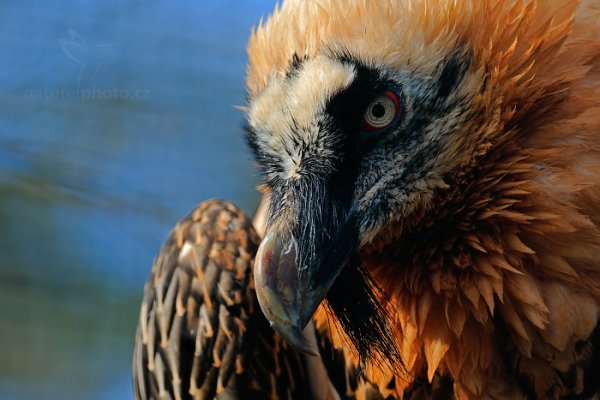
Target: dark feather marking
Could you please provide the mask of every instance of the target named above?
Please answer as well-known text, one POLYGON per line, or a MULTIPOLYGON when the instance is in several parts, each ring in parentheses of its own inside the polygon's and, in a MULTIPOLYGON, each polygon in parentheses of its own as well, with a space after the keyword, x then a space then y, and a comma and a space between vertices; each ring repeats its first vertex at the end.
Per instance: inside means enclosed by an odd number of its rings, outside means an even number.
POLYGON ((288 79, 296 75, 303 64, 307 59, 307 56, 300 57, 297 53, 294 53, 291 60, 289 65, 286 71, 286 78, 288 79))
POLYGON ((447 400, 454 399, 453 381, 448 375, 441 375, 436 372, 431 383, 428 382, 426 369, 423 369, 419 375, 419 379, 415 379, 406 389, 404 392, 404 400, 447 400))
POLYGON ((469 54, 462 51, 456 51, 447 58, 439 77, 437 85, 438 88, 436 97, 444 99, 448 97, 453 91, 455 91, 459 84, 463 80, 470 63, 470 58, 469 54))
POLYGON ((572 366, 568 372, 561 377, 565 385, 572 388, 576 382, 576 368, 581 368, 584 372, 584 380, 583 384, 584 390, 582 393, 564 396, 560 399, 566 400, 587 399, 592 398, 596 395, 600 394, 600 323, 598 323, 590 336, 587 340, 576 343, 575 350, 580 360, 576 365, 572 366))

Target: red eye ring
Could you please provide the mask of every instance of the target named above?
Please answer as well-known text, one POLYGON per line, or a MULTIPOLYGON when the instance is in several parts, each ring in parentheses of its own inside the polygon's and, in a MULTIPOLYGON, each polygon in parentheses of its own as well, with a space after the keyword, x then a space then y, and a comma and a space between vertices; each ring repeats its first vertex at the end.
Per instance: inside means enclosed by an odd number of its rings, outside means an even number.
POLYGON ((396 122, 401 110, 401 102, 396 92, 392 90, 387 90, 379 96, 374 99, 369 105, 366 110, 363 117, 363 129, 368 132, 376 132, 387 128, 395 122, 396 122))
POLYGON ((395 107, 398 112, 400 111, 400 102, 398 96, 394 91, 390 90, 389 90, 385 92, 384 95, 390 98, 394 103, 395 107))

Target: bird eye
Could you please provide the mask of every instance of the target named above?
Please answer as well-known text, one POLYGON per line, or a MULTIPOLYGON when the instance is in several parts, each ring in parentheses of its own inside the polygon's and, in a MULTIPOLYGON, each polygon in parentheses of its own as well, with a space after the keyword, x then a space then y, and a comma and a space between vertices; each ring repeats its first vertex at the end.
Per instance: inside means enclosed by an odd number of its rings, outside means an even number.
POLYGON ((368 106, 363 117, 363 126, 365 131, 372 132, 382 130, 388 127, 398 120, 401 113, 401 102, 397 94, 393 90, 388 90, 371 102, 368 106))

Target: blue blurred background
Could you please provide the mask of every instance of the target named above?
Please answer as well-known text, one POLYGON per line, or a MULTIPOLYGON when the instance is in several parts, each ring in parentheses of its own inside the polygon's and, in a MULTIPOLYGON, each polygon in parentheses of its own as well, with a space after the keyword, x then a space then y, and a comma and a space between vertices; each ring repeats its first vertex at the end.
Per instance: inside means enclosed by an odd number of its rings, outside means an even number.
POLYGON ((232 106, 244 104, 245 45, 252 26, 273 8, 274 0, 164 1, 155 2, 110 0, 4 1, 0 2, 0 399, 131 399, 130 359, 142 288, 155 255, 173 224, 202 200, 212 197, 226 197, 251 213, 258 200, 254 187, 258 180, 242 139, 242 114, 232 106))

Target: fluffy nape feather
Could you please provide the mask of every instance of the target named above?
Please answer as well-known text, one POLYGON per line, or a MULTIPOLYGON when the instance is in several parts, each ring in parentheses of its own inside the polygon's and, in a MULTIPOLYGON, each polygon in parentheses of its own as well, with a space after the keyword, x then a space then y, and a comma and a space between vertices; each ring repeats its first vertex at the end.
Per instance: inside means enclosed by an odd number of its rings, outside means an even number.
MULTIPOLYGON (((311 2, 289 0, 255 31, 249 45, 248 92, 252 95, 262 92, 272 75, 283 74, 293 54, 306 58, 343 49, 366 63, 393 70, 409 63, 425 74, 455 49, 467 46, 473 59, 467 82, 461 90, 474 96, 465 133, 443 152, 450 164, 443 189, 421 202, 420 208, 408 217, 394 222, 360 253, 364 263, 389 300, 386 313, 405 366, 392 372, 371 365, 365 373, 386 393, 400 397, 421 371, 430 382, 436 374, 451 375, 457 397, 519 398, 527 395, 557 397, 568 394, 589 395, 599 390, 588 364, 598 362, 598 327, 600 308, 600 49, 598 27, 600 5, 595 1, 495 1, 489 0, 380 2, 324 0, 311 2)), ((327 332, 327 313, 321 309, 316 318, 318 329, 327 332)), ((335 330, 330 334, 338 347, 342 347, 347 335, 335 330)), ((346 352, 358 360, 351 349, 346 352)))

